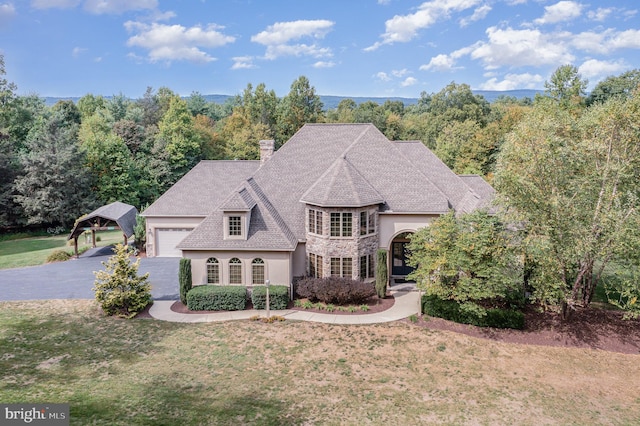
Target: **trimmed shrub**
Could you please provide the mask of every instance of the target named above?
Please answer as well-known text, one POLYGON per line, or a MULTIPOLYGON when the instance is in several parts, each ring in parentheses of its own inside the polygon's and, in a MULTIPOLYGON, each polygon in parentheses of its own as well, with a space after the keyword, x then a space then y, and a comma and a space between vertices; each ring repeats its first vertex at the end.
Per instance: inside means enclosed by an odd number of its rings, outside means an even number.
POLYGON ((187 258, 181 258, 179 264, 179 279, 180 297, 180 301, 184 304, 186 304, 187 293, 192 289, 192 280, 191 259, 187 258))
POLYGON ((56 250, 49 254, 46 259, 47 263, 66 261, 70 259, 73 255, 64 250, 56 250))
POLYGON ((524 315, 522 312, 514 310, 498 309, 488 309, 486 317, 487 326, 497 328, 523 329, 525 324, 524 315))
POLYGON ((320 301, 327 304, 335 304, 339 305, 350 304, 358 304, 363 302, 375 295, 376 291, 373 284, 362 281, 345 278, 332 277, 328 278, 306 278, 299 281, 298 288, 298 293, 301 297, 309 299, 313 301, 320 301))
POLYGON ((386 296, 386 292, 388 281, 387 254, 386 250, 382 249, 377 250, 375 286, 376 292, 379 298, 382 299, 386 296))
MULTIPOLYGON (((282 285, 272 285, 269 287, 270 303, 270 309, 278 310, 282 310, 287 308, 289 300, 289 287, 282 285)), ((251 298, 254 309, 266 309, 266 286, 257 286, 252 288, 251 298)))
POLYGON ((192 288, 187 294, 186 303, 189 310, 210 310, 214 311, 223 310, 229 311, 245 309, 246 303, 246 288, 241 286, 226 286, 200 285, 192 288))
POLYGON ((524 316, 522 312, 513 310, 499 309, 486 309, 486 315, 482 316, 475 315, 471 312, 462 310, 458 302, 451 300, 444 300, 432 295, 425 295, 422 299, 422 312, 430 316, 437 317, 460 323, 484 327, 524 329, 524 316))

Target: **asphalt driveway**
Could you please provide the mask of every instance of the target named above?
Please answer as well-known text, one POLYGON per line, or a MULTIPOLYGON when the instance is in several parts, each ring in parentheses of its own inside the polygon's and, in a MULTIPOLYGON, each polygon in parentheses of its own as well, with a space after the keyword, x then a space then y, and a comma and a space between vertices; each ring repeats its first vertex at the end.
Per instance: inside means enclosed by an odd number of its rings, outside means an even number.
MULTIPOLYGON (((55 299, 94 299, 95 295, 92 289, 95 279, 93 271, 105 269, 101 262, 108 259, 108 255, 88 257, 38 266, 12 269, 0 270, 0 301, 55 299)), ((152 286, 152 297, 156 300, 179 300, 178 275, 179 258, 143 258, 140 263, 139 274, 150 272, 149 280, 152 286)))

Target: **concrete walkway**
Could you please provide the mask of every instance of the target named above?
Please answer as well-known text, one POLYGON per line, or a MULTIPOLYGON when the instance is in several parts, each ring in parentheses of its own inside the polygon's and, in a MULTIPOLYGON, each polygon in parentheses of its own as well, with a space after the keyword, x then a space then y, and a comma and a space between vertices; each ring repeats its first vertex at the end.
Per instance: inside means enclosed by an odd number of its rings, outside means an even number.
MULTIPOLYGON (((353 315, 308 312, 303 310, 270 310, 271 316, 281 316, 289 320, 307 321, 331 324, 370 324, 390 322, 406 318, 420 312, 420 293, 416 291, 392 291, 395 302, 391 308, 382 312, 369 314, 353 315)), ((155 300, 149 312, 151 316, 157 319, 166 321, 191 323, 208 322, 216 322, 238 320, 246 320, 255 316, 266 317, 266 310, 252 310, 221 312, 202 314, 184 314, 173 312, 170 308, 175 301, 155 300)))

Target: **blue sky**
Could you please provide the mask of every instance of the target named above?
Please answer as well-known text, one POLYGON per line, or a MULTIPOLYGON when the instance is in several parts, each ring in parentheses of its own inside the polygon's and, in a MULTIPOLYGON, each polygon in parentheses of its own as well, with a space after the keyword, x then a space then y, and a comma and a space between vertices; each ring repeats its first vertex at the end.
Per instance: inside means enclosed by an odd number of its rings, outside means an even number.
POLYGON ((495 90, 540 89, 558 65, 573 64, 590 83, 590 89, 604 77, 640 67, 640 3, 636 0, 437 0, 421 1, 399 0, 217 0, 0 0, 0 53, 4 54, 8 80, 16 82, 20 94, 36 93, 41 96, 82 96, 88 93, 107 95, 122 93, 133 98, 141 96, 147 88, 166 86, 183 96, 195 91, 205 94, 238 94, 249 84, 263 83, 282 97, 288 93, 291 83, 301 75, 307 76, 319 95, 418 97, 422 91, 437 92, 452 81, 469 84, 473 89, 495 90))

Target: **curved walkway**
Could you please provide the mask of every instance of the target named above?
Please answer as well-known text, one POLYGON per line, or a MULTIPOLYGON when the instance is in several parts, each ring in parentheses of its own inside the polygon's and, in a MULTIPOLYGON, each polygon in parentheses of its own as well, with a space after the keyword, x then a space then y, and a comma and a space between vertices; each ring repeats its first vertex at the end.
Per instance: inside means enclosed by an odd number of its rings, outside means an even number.
MULTIPOLYGON (((271 316, 280 316, 290 320, 306 321, 333 324, 370 324, 390 322, 406 318, 412 315, 417 315, 420 311, 420 293, 415 291, 396 291, 391 293, 395 299, 394 305, 386 311, 371 314, 351 315, 341 315, 337 314, 309 312, 302 310, 270 310, 271 316)), ((237 320, 246 320, 255 316, 266 317, 266 310, 252 310, 221 312, 202 314, 183 314, 174 312, 170 308, 175 301, 155 300, 149 311, 150 315, 156 319, 173 322, 197 323, 202 322, 217 322, 237 320)))

